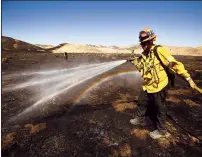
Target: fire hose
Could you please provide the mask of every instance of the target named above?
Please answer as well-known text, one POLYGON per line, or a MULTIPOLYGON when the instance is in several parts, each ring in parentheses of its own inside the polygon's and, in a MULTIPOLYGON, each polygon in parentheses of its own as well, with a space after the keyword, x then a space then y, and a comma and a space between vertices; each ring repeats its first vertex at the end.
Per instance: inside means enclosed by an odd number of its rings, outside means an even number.
POLYGON ((190 135, 197 139, 199 141, 199 145, 202 146, 202 140, 198 137, 183 127, 175 121, 171 115, 167 114, 165 115, 171 120, 180 128, 186 132, 190 135))
POLYGON ((197 91, 202 94, 202 89, 196 86, 193 88, 197 91))

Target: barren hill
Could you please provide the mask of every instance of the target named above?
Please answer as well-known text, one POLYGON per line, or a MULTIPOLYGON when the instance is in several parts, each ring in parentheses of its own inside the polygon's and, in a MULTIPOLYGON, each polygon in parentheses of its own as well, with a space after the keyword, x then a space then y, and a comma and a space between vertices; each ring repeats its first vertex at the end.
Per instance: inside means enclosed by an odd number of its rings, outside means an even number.
POLYGON ((52 45, 47 45, 35 44, 35 45, 44 49, 49 49, 55 47, 52 45))
MULTIPOLYGON (((97 45, 79 44, 64 43, 50 49, 48 49, 52 51, 52 53, 65 53, 63 52, 76 53, 114 53, 127 54, 131 53, 132 50, 135 50, 134 53, 139 54, 142 52, 142 49, 140 45, 128 46, 121 47, 115 46, 109 46, 97 45)), ((202 47, 195 47, 197 48, 189 47, 184 47, 170 46, 162 45, 164 46, 174 55, 181 55, 198 56, 202 56, 202 47)))
POLYGON ((81 44, 73 44, 68 43, 64 44, 61 44, 53 48, 51 48, 52 52, 55 53, 62 53, 66 52, 73 53, 131 53, 131 51, 127 48, 123 48, 115 46, 109 46, 97 45, 81 44))
POLYGON ((20 40, 14 39, 10 37, 8 37, 2 36, 2 49, 8 51, 44 51, 44 49, 38 46, 25 42, 20 40))
MULTIPOLYGON (((142 47, 141 49, 140 45, 122 46, 121 47, 115 46, 92 45, 90 44, 81 44, 63 43, 58 45, 54 47, 55 46, 49 45, 45 45, 35 44, 35 45, 22 41, 18 40, 8 37, 2 36, 2 46, 3 50, 20 51, 44 51, 54 53, 62 53, 66 52, 71 53, 102 53, 107 54, 111 53, 124 54, 130 54, 132 50, 135 50, 134 53, 139 54, 142 52, 142 47)), ((181 55, 198 56, 202 56, 202 46, 194 48, 192 47, 185 47, 169 46, 163 45, 174 55, 181 55)))
POLYGON ((55 53, 62 53, 66 52, 73 53, 100 53, 98 52, 102 53, 100 51, 93 46, 82 44, 74 44, 64 43, 66 44, 61 44, 53 48, 51 48, 52 52, 55 53))
POLYGON ((182 55, 197 56, 202 56, 202 47, 192 48, 194 47, 183 47, 171 46, 167 46, 163 45, 170 51, 171 54, 178 55, 182 55))

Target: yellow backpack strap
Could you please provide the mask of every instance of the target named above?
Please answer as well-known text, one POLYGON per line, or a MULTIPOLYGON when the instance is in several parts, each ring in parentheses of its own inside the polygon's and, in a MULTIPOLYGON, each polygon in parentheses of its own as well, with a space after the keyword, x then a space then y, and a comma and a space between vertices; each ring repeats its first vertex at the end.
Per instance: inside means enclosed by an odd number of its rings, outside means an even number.
POLYGON ((164 65, 157 52, 158 47, 163 47, 160 45, 156 45, 153 50, 154 55, 155 55, 164 69, 168 77, 170 83, 169 87, 170 85, 173 86, 174 86, 174 83, 175 75, 168 67, 164 65))
POLYGON ((163 67, 165 70, 165 66, 161 60, 157 52, 158 47, 163 47, 160 45, 156 45, 153 50, 154 55, 156 56, 160 63, 163 67))

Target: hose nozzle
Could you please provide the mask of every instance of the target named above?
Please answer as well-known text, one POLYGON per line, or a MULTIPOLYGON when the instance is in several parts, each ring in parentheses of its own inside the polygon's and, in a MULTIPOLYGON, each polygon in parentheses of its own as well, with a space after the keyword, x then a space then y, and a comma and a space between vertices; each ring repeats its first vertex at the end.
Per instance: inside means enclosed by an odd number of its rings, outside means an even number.
POLYGON ((135 58, 132 58, 130 57, 126 59, 127 62, 131 62, 135 60, 135 58))

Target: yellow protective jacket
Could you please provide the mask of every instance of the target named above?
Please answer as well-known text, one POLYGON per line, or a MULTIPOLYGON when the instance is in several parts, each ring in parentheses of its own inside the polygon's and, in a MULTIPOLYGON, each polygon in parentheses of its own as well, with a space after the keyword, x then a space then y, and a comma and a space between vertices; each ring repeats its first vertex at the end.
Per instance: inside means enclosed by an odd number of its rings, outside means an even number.
MULTIPOLYGON (((137 68, 141 73, 141 75, 144 81, 143 86, 143 90, 148 92, 149 93, 155 93, 161 91, 168 83, 168 77, 163 67, 160 63, 158 59, 156 57, 153 52, 153 50, 156 45, 153 45, 150 50, 149 54, 147 56, 142 53, 140 58, 138 59, 136 59, 132 62, 137 68)), ((171 70, 185 78, 187 81, 190 77, 190 74, 185 69, 183 64, 175 59, 169 52, 165 47, 158 47, 157 52, 160 58, 164 65, 169 67, 171 70)))

